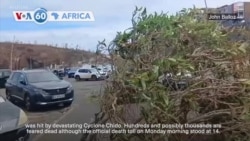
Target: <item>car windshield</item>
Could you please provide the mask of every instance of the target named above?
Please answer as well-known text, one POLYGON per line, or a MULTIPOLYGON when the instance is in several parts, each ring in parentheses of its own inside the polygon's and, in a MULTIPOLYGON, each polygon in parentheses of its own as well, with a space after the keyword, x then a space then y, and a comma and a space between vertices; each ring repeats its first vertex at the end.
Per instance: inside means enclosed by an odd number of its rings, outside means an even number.
POLYGON ((30 72, 32 73, 27 73, 27 79, 29 83, 36 83, 43 82, 56 81, 60 81, 60 79, 54 74, 50 72, 30 72))

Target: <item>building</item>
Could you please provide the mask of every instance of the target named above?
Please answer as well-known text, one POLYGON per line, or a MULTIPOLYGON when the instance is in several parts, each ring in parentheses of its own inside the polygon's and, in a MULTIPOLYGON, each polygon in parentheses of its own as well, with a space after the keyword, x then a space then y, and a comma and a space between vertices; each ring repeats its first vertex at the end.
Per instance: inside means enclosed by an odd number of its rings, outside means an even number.
POLYGON ((230 5, 225 5, 217 8, 218 13, 231 14, 237 14, 237 16, 238 18, 246 21, 246 22, 250 22, 250 2, 238 2, 234 3, 230 5))
POLYGON ((217 8, 200 8, 199 11, 200 9, 201 13, 206 13, 204 12, 211 13, 218 13, 217 8))
POLYGON ((244 25, 248 27, 250 24, 250 2, 237 2, 230 5, 225 5, 217 8, 218 13, 225 14, 236 14, 238 19, 239 20, 224 20, 220 22, 225 26, 242 26, 244 25))
POLYGON ((233 3, 232 5, 233 9, 233 13, 236 13, 238 17, 245 21, 246 22, 250 22, 250 2, 236 2, 238 3, 233 3))
POLYGON ((217 9, 218 13, 229 14, 230 13, 234 13, 233 10, 233 5, 232 4, 230 5, 225 5, 218 8, 217 9))

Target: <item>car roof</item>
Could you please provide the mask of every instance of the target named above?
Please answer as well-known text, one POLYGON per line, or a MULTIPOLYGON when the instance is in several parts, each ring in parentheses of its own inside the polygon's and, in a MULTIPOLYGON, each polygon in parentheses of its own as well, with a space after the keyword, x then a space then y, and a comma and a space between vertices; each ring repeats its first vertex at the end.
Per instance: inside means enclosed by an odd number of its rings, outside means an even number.
POLYGON ((78 69, 94 69, 92 68, 85 67, 87 68, 83 67, 78 69))
POLYGON ((42 69, 32 69, 30 70, 22 70, 12 71, 15 72, 27 73, 40 72, 50 72, 48 70, 42 69))

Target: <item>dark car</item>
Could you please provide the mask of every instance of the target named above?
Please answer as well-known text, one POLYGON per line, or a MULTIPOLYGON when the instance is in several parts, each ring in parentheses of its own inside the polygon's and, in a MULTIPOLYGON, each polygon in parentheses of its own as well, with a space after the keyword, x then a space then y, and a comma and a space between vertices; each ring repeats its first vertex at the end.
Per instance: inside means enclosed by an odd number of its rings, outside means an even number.
POLYGON ((70 106, 73 100, 74 95, 74 91, 71 84, 69 82, 62 80, 57 76, 50 71, 46 70, 25 70, 23 71, 14 71, 9 78, 6 83, 6 98, 11 101, 15 100, 18 101, 24 102, 27 110, 32 110, 36 108, 36 107, 55 104, 62 104, 62 103, 66 106, 70 106))
POLYGON ((11 70, 7 69, 0 69, 0 88, 4 88, 5 86, 6 81, 9 77, 11 73, 11 70))
POLYGON ((3 141, 26 141, 29 139, 29 135, 25 126, 25 125, 28 121, 28 119, 26 115, 23 110, 13 104, 4 98, 0 96, 0 119, 0 140, 3 141))
POLYGON ((64 75, 66 76, 70 70, 70 68, 64 68, 64 75))
MULTIPOLYGON (((186 89, 188 88, 191 77, 192 77, 191 74, 187 74, 189 73, 182 75, 183 76, 178 79, 177 79, 175 75, 174 77, 172 73, 166 73, 163 80, 162 79, 162 84, 167 87, 171 89, 170 90, 174 91, 181 90, 181 91, 186 89)), ((179 75, 181 75, 180 73, 179 75)))
POLYGON ((75 72, 80 68, 72 68, 68 71, 67 76, 68 74, 68 78, 74 78, 74 76, 75 72))
POLYGON ((53 73, 58 76, 58 77, 63 78, 65 75, 63 70, 53 70, 53 73))

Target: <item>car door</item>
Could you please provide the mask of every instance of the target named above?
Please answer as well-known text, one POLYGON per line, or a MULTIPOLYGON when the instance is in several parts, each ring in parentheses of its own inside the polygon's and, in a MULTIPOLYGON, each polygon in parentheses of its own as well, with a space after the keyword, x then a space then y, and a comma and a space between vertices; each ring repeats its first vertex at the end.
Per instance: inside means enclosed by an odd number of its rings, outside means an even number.
POLYGON ((16 96, 23 100, 25 95, 27 84, 26 78, 24 74, 22 73, 20 73, 17 81, 16 94, 16 96))
POLYGON ((89 69, 85 69, 82 71, 84 71, 83 75, 84 73, 84 78, 87 79, 91 78, 91 71, 90 73, 89 69))
POLYGON ((85 78, 84 73, 84 69, 79 69, 78 72, 78 76, 79 74, 80 78, 84 79, 85 78))
POLYGON ((9 79, 7 83, 8 83, 8 89, 11 94, 11 96, 15 98, 20 100, 20 97, 18 97, 17 92, 18 90, 17 89, 18 85, 17 84, 20 73, 18 72, 13 73, 13 76, 9 79))
POLYGON ((87 78, 91 78, 92 74, 92 73, 90 69, 86 69, 86 76, 87 78))

